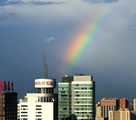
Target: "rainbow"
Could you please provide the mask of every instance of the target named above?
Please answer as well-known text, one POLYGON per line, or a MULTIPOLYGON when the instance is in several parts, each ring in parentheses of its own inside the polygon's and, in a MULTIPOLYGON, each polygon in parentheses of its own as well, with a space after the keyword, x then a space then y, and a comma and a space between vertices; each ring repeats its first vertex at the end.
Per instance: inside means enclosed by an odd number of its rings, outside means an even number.
POLYGON ((103 11, 92 19, 94 20, 90 22, 88 22, 80 29, 78 33, 73 40, 71 44, 70 42, 68 49, 66 51, 65 56, 65 60, 68 66, 68 70, 76 64, 78 64, 84 54, 84 53, 89 46, 90 46, 91 42, 95 40, 98 35, 99 31, 103 28, 102 27, 106 22, 110 15, 111 11, 111 10, 107 9, 109 10, 104 10, 104 13, 103 11))

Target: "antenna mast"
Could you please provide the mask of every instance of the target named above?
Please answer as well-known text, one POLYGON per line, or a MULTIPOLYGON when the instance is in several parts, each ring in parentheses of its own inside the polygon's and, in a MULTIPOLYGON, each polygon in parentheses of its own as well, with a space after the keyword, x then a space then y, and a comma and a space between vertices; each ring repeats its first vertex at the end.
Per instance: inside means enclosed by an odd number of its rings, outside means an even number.
POLYGON ((44 77, 47 78, 48 76, 47 66, 46 59, 46 51, 44 54, 44 77))

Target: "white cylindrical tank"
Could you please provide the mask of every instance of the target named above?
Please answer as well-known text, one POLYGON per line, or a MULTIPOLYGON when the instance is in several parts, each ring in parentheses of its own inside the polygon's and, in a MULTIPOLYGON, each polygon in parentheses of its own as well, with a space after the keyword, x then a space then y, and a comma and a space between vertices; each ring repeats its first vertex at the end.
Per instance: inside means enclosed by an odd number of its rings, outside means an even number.
POLYGON ((53 79, 35 79, 35 88, 55 88, 56 85, 56 81, 53 79))

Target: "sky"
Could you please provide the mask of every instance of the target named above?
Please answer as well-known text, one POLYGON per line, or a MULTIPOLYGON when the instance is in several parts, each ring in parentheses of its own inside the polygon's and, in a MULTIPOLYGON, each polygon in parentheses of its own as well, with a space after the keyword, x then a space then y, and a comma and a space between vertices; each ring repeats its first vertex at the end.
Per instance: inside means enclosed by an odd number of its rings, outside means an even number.
POLYGON ((104 97, 126 97, 130 99, 136 98, 136 93, 135 95, 136 87, 136 46, 136 21, 136 1, 134 0, 0 0, 0 81, 14 81, 15 91, 19 93, 19 98, 23 98, 26 93, 34 92, 34 80, 37 78, 43 78, 44 76, 43 57, 46 51, 47 62, 48 66, 48 78, 56 78, 56 81, 59 82, 65 74, 72 75, 79 73, 83 73, 89 75, 93 75, 96 83, 96 93, 97 101, 104 97), (97 14, 103 15, 102 11, 106 11, 108 14, 103 24, 99 29, 94 39, 88 45, 85 49, 80 58, 76 62, 77 65, 73 66, 66 62, 67 50, 72 45, 74 38, 78 35, 78 31, 82 30, 87 22, 91 25, 94 18, 97 14))

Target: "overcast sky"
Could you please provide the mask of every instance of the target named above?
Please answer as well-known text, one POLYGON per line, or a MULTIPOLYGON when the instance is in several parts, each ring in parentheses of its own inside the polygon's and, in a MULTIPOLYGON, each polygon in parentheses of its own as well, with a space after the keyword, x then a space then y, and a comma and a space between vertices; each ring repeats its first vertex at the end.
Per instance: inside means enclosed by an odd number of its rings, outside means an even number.
POLYGON ((38 78, 42 78, 44 76, 43 69, 43 55, 46 49, 47 62, 48 64, 48 73, 50 78, 56 78, 57 82, 61 81, 62 76, 65 74, 72 75, 76 73, 84 73, 89 75, 93 75, 96 82, 96 94, 97 100, 103 97, 127 97, 131 99, 136 97, 135 90, 136 92, 136 22, 136 0, 0 0, 0 81, 13 81, 15 85, 15 90, 19 93, 19 97, 23 97, 27 92, 34 92, 34 79, 38 78), (97 36, 93 42, 89 44, 84 53, 78 62, 77 61, 76 67, 69 69, 68 73, 60 71, 66 67, 67 67, 65 59, 66 51, 76 35, 76 31, 84 25, 89 20, 91 21, 95 15, 95 14, 100 13, 103 9, 108 10, 112 9, 109 13, 109 17, 107 17, 105 24, 102 26, 97 34, 97 36))

